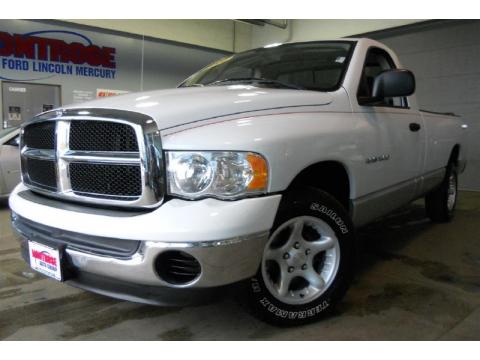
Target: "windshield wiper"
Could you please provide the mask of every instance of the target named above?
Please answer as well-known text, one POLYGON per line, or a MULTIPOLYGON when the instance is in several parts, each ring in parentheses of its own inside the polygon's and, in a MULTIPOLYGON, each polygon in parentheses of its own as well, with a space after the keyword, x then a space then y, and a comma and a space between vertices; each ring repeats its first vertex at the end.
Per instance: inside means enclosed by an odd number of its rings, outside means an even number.
POLYGON ((204 87, 205 85, 200 83, 196 83, 188 85, 187 85, 183 83, 179 85, 178 88, 187 87, 204 87))
POLYGON ((247 77, 243 78, 230 78, 214 81, 205 85, 206 86, 216 85, 228 82, 252 82, 268 84, 273 84, 281 86, 285 88, 295 89, 299 90, 303 90, 304 88, 303 87, 292 84, 287 83, 277 80, 262 78, 250 77, 247 77))

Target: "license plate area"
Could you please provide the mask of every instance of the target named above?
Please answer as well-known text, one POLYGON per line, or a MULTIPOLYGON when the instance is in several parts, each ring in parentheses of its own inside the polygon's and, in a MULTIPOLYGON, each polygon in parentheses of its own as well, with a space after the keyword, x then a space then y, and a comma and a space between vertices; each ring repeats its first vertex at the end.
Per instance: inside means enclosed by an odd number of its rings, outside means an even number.
POLYGON ((62 249, 49 246, 33 241, 28 241, 29 256, 30 264, 31 268, 36 271, 54 279, 58 281, 62 281, 64 280, 62 268, 62 249))

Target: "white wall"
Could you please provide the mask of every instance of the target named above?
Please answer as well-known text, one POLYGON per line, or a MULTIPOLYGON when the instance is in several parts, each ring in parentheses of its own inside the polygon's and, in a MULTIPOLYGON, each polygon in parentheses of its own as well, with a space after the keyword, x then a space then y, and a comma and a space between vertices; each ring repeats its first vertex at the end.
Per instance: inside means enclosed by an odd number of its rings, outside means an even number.
POLYGON ((86 20, 80 19, 67 19, 66 21, 84 25, 99 27, 112 30, 125 32, 133 34, 174 41, 228 51, 233 51, 234 20, 169 20, 165 19, 159 20, 146 20, 117 19, 113 20, 91 19, 86 20))
POLYGON ((256 27, 252 29, 250 46, 254 48, 277 42, 298 41, 309 41, 316 40, 333 39, 384 29, 410 24, 424 20, 420 19, 414 20, 404 19, 387 20, 389 19, 379 20, 359 19, 355 20, 327 19, 303 19, 299 20, 289 20, 289 27, 284 30, 270 26, 256 27))
POLYGON ((304 41, 320 39, 326 39, 337 38, 384 29, 401 26, 425 20, 403 20, 399 19, 387 20, 374 19, 340 20, 329 19, 325 20, 293 20, 293 41, 304 41))
POLYGON ((277 42, 298 41, 306 41, 338 38, 347 36, 405 25, 424 20, 373 20, 363 19, 358 20, 312 19, 288 20, 288 29, 283 29, 269 25, 259 26, 229 19, 223 20, 170 20, 166 19, 146 20, 130 20, 122 19, 114 20, 90 19, 86 20, 74 19, 67 19, 66 21, 118 31, 201 46, 226 51, 236 52, 258 47, 277 42))

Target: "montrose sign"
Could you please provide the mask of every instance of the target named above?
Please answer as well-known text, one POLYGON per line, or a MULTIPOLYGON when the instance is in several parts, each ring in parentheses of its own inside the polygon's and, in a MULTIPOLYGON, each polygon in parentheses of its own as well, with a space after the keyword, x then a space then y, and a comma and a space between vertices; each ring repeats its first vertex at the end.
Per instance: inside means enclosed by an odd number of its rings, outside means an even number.
POLYGON ((59 75, 114 79, 116 75, 115 48, 94 44, 89 38, 82 34, 70 31, 56 30, 45 30, 21 34, 17 34, 6 32, 0 32, 0 79, 9 80, 37 80, 44 79, 59 75), (4 76, 7 71, 16 73, 21 72, 37 73, 38 77, 31 79, 22 79, 21 75, 16 78, 4 76))

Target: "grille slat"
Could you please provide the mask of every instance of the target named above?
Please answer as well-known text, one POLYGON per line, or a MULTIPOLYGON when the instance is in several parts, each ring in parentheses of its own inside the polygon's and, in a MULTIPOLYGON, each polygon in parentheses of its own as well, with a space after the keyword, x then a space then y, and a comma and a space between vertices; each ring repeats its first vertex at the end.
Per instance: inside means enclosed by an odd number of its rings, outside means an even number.
POLYGON ((159 276, 168 283, 179 285, 189 283, 199 276, 202 270, 200 264, 196 258, 189 254, 181 251, 172 250, 170 251, 165 251, 158 256, 155 261, 155 268, 159 276), (183 265, 179 265, 180 262, 183 265), (188 266, 184 265, 188 264, 188 266))
POLYGON ((170 265, 171 269, 175 269, 176 271, 180 271, 193 273, 197 272, 200 268, 199 266, 191 267, 185 267, 179 266, 172 264, 170 265))

